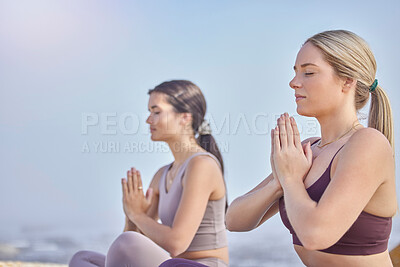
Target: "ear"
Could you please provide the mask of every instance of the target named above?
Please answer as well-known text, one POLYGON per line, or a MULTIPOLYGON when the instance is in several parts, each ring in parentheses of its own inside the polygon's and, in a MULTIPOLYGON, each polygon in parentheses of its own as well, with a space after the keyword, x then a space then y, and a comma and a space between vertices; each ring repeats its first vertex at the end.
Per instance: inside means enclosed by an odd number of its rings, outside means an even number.
POLYGON ((190 113, 181 113, 181 121, 182 125, 191 125, 192 123, 192 114, 190 113))
POLYGON ((348 93, 350 91, 354 88, 356 87, 357 81, 356 79, 352 78, 343 78, 343 85, 342 90, 344 93, 348 93))

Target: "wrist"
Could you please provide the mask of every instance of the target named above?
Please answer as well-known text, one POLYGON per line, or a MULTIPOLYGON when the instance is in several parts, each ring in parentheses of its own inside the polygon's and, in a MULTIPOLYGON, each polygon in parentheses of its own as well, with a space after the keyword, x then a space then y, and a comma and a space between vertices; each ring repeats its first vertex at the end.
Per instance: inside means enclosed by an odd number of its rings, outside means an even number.
POLYGON ((136 225, 138 224, 138 220, 139 222, 143 217, 147 216, 146 213, 142 212, 138 212, 140 213, 135 213, 129 216, 129 220, 133 223, 132 224, 136 225))
POLYGON ((284 179, 280 180, 281 186, 282 184, 282 189, 283 191, 287 191, 291 189, 291 188, 295 188, 301 186, 304 188, 304 184, 303 184, 302 180, 296 179, 289 177, 285 177, 284 179))
POLYGON ((283 189, 279 181, 279 180, 274 177, 273 177, 270 182, 273 190, 274 191, 277 198, 280 198, 283 194, 283 189))

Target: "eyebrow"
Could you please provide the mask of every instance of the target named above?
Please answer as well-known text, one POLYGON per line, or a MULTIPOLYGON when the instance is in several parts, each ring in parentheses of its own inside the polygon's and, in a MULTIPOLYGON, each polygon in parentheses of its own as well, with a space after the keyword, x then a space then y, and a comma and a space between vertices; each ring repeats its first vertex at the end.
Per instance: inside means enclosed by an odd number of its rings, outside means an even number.
MULTIPOLYGON (((305 63, 300 66, 302 68, 312 65, 311 66, 319 67, 315 64, 311 63, 305 63)), ((296 66, 294 66, 293 69, 296 70, 296 66)))
POLYGON ((155 105, 151 106, 151 108, 147 110, 151 111, 150 110, 150 109, 154 109, 155 108, 160 108, 156 105, 155 105))

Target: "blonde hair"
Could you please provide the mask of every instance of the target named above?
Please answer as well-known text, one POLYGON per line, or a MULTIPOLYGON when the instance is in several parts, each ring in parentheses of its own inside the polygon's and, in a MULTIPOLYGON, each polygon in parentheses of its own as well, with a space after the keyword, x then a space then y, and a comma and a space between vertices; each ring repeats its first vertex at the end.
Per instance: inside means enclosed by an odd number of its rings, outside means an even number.
MULTIPOLYGON (((328 63, 332 66, 336 73, 339 77, 350 78, 357 80, 355 96, 355 105, 357 111, 365 106, 368 101, 370 93, 369 91, 370 87, 374 82, 376 73, 377 66, 374 56, 367 43, 360 37, 352 32, 344 30, 333 30, 319 33, 309 38, 305 43, 310 43, 320 49, 328 63)), ((376 129, 386 136, 393 148, 394 146, 394 134, 392 113, 388 97, 382 88, 378 85, 375 90, 371 93, 371 101, 368 122, 368 126, 376 129)))

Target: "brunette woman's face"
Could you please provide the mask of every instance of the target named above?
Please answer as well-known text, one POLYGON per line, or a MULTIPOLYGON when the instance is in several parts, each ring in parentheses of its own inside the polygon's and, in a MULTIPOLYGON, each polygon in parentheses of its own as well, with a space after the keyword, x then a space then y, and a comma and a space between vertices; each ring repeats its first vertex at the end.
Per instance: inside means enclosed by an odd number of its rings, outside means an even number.
POLYGON ((304 116, 316 117, 331 113, 335 109, 340 107, 341 103, 343 80, 338 77, 333 69, 324 58, 322 52, 316 47, 310 43, 306 43, 299 51, 296 60, 294 68, 295 72, 295 76, 289 83, 290 87, 295 90, 295 99, 297 106, 297 113, 304 116))
POLYGON ((154 92, 149 95, 148 109, 150 114, 146 121, 150 126, 151 138, 154 141, 167 141, 174 137, 177 134, 181 132, 182 126, 180 122, 181 118, 180 114, 175 112, 173 106, 166 101, 166 95, 162 93, 154 92))

